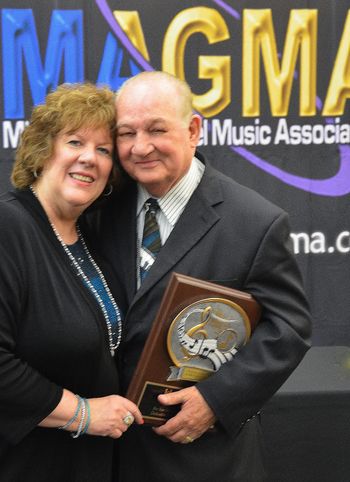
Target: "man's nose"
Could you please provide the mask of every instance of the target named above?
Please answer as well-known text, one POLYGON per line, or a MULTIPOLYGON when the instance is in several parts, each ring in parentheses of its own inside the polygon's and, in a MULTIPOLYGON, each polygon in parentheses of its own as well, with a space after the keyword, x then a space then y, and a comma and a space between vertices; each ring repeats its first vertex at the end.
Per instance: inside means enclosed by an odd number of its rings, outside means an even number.
POLYGON ((135 137, 131 151, 133 154, 144 157, 151 153, 154 149, 154 146, 150 139, 148 135, 140 133, 138 133, 135 137))

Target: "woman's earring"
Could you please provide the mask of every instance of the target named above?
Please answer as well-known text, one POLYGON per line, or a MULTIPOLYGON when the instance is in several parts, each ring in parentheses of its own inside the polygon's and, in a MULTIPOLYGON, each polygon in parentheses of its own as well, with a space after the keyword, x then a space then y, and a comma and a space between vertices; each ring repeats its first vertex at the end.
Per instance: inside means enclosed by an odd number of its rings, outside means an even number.
POLYGON ((113 186, 114 185, 110 184, 108 186, 108 191, 105 191, 103 194, 103 196, 108 197, 113 191, 113 186))
POLYGON ((39 177, 36 169, 35 171, 34 169, 33 174, 35 179, 37 179, 39 177))

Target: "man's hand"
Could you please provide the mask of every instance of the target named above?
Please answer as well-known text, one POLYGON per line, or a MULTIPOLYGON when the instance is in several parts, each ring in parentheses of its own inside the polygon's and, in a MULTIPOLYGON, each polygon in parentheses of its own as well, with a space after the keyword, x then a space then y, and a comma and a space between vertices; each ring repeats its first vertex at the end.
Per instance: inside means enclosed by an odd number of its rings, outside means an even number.
POLYGON ((164 405, 169 405, 182 404, 181 410, 174 417, 170 419, 163 425, 153 429, 157 434, 164 436, 173 442, 188 443, 193 441, 198 438, 210 428, 215 423, 216 418, 213 412, 197 388, 193 386, 178 391, 167 394, 159 395, 158 400, 164 405))

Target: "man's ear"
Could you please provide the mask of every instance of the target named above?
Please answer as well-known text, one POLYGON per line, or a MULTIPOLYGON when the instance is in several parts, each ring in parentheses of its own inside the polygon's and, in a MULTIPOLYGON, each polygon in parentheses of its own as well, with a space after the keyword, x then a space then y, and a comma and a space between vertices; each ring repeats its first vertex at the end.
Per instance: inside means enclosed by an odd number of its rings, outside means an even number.
POLYGON ((200 137, 202 121, 200 115, 196 114, 193 114, 190 123, 189 127, 190 137, 191 147, 196 147, 199 141, 200 137))

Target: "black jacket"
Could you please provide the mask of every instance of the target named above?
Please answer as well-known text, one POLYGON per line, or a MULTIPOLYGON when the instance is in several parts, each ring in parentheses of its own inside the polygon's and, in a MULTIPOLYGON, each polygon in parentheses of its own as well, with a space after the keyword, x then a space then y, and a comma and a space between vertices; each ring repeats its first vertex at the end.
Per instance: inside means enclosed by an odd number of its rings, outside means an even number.
POLYGON ((297 264, 290 248, 288 216, 286 212, 207 165, 203 177, 158 256, 140 289, 136 292, 136 186, 132 182, 95 216, 92 224, 99 247, 124 282, 128 306, 124 328, 124 338, 120 360, 120 373, 125 391, 131 379, 170 276, 173 271, 250 292, 263 306, 262 319, 249 342, 231 361, 222 366, 218 372, 197 385, 202 394, 218 418, 217 431, 205 434, 192 444, 176 444, 156 435, 146 427, 132 426, 120 440, 120 482, 182 482, 231 481, 256 482, 263 479, 260 445, 260 429, 257 418, 246 424, 247 419, 255 415, 282 384, 302 359, 309 347, 311 327, 310 317, 297 264))
POLYGON ((66 388, 84 397, 94 397, 118 393, 118 377, 115 361, 109 354, 107 330, 103 316, 94 298, 78 278, 61 246, 57 240, 39 203, 28 189, 5 194, 0 199, 0 482, 61 482, 65 480, 69 482, 107 482, 111 480, 113 443, 112 439, 89 436, 73 439, 68 432, 52 429, 37 428, 37 424, 56 407, 62 395, 62 389, 66 388))

